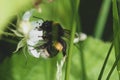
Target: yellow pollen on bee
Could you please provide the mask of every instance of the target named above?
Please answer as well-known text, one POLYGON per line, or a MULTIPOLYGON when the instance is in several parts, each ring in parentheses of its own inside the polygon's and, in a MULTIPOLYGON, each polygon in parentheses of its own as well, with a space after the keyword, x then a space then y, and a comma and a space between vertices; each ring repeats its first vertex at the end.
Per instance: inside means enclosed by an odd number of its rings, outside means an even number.
POLYGON ((55 48, 59 51, 62 51, 63 47, 61 43, 57 42, 54 43, 55 48))

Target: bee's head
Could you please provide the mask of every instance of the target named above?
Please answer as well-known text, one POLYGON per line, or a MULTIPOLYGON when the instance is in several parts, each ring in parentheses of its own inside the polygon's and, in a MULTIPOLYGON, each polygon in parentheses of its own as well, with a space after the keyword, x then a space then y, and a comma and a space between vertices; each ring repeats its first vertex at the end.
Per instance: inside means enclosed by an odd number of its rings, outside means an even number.
POLYGON ((43 22, 42 26, 40 28, 43 30, 47 31, 51 30, 51 28, 53 21, 46 21, 44 22, 43 22))

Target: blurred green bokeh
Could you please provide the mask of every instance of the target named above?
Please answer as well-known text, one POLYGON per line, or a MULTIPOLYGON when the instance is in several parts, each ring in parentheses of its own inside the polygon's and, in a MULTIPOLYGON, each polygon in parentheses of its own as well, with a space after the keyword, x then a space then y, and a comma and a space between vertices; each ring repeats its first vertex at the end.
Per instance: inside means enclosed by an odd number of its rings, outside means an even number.
POLYGON ((11 20, 16 16, 18 16, 16 15, 20 13, 20 12, 25 10, 31 7, 32 5, 32 0, 27 0, 23 1, 19 0, 14 0, 10 1, 6 0, 1 0, 0 3, 0 11, 1 9, 0 14, 0 36, 4 31, 2 30, 4 30, 8 23, 10 23, 10 19, 11 20))
MULTIPOLYGON (((23 53, 24 52, 18 52, 21 54, 14 54, 12 57, 6 58, 2 64, 0 64, 0 76, 1 80, 55 80, 56 68, 57 57, 50 59, 41 59, 43 58, 36 59, 28 55, 28 53, 26 53, 28 57, 27 60, 27 65, 26 63, 26 59, 23 53)), ((90 37, 83 43, 84 45, 84 46, 83 50, 85 58, 85 63, 87 75, 87 80, 96 80, 98 76, 100 71, 105 57, 110 45, 110 43, 105 43, 101 41, 96 39, 96 40, 90 37)), ((81 54, 78 49, 74 46, 74 50, 72 56, 72 62, 71 67, 70 80, 82 80, 82 74, 81 63, 80 58, 81 54)), ((106 79, 106 75, 113 64, 114 60, 114 51, 113 49, 109 60, 104 74, 102 80, 104 80, 106 79)), ((110 79, 111 80, 118 80, 118 75, 116 70, 115 70, 112 75, 110 79)), ((65 66, 63 69, 63 80, 64 80, 64 73, 65 66)), ((60 55, 59 53, 58 57, 60 55)))
MULTIPOLYGON (((11 54, 11 57, 5 57, 5 58, 0 64, 0 80, 55 80, 56 72, 56 63, 60 54, 56 57, 51 59, 41 59, 43 58, 36 59, 29 55, 26 50, 27 59, 23 53, 23 51, 20 51, 15 54, 9 52, 9 51, 7 52, 11 54), (27 65, 26 63, 27 61, 27 65)), ((70 3, 74 1, 66 0, 42 0, 42 1, 39 6, 41 8, 42 12, 40 13, 38 13, 37 9, 35 12, 34 10, 33 16, 39 17, 44 19, 45 20, 52 20, 60 23, 65 29, 69 29, 69 30, 73 27, 74 27, 72 23, 73 15, 74 11, 78 9, 79 5, 79 0, 75 0, 73 4, 70 3)), ((86 79, 89 80, 96 80, 98 77, 100 71, 107 52, 109 49, 110 43, 107 43, 103 42, 100 40, 89 37, 86 41, 84 41, 82 45, 84 46, 83 49, 84 56, 85 62, 84 61, 86 72, 86 79)), ((9 2, 8 0, 3 0, 1 1, 0 2, 0 11, 1 9, 0 16, 0 37, 3 38, 1 36, 6 28, 12 20, 18 16, 19 15, 23 14, 26 10, 31 10, 29 9, 33 8, 33 1, 31 0, 27 0, 23 1, 19 0, 13 0, 9 2)), ((73 46, 71 68, 70 76, 70 80, 83 80, 83 74, 82 70, 81 54, 82 54, 79 49, 78 50, 76 46, 73 46)), ((107 67, 103 76, 103 80, 105 80, 106 76, 110 69, 113 64, 114 60, 114 50, 113 50, 109 59, 107 67)), ((80 32, 81 26, 79 25, 81 25, 79 20, 80 16, 77 14, 75 17, 78 19, 74 22, 77 26, 77 31, 80 32)), ((110 79, 111 80, 118 80, 118 75, 116 71, 114 71, 110 79)), ((65 70, 65 66, 64 64, 63 73, 63 80, 64 80, 65 70)), ((5 44, 4 50, 6 50, 8 46, 6 46, 7 44, 3 42, 4 46, 5 44)), ((2 53, 2 51, 0 51, 0 55, 4 55, 6 53, 2 53)), ((12 42, 9 48, 12 48, 13 46, 12 42)), ((15 39, 11 37, 7 40, 9 41, 11 39, 15 39)), ((30 19, 32 20, 36 19, 34 18, 30 19)), ((2 50, 2 46, 1 48, 0 50, 2 50)), ((18 44, 13 44, 16 45, 18 44)))

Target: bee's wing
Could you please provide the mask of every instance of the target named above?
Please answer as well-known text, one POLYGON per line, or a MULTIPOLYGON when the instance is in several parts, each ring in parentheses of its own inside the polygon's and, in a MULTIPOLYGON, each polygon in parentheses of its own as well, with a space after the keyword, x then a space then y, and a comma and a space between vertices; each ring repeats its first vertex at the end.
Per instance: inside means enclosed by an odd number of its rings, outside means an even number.
POLYGON ((71 31, 66 29, 64 29, 64 37, 68 39, 70 39, 70 37, 71 31))
MULTIPOLYGON (((73 43, 79 43, 77 42, 82 41, 86 39, 87 37, 87 35, 83 33, 75 33, 75 37, 73 41, 73 43)), ((68 39, 70 39, 70 34, 71 34, 70 30, 64 29, 64 37, 68 39)))

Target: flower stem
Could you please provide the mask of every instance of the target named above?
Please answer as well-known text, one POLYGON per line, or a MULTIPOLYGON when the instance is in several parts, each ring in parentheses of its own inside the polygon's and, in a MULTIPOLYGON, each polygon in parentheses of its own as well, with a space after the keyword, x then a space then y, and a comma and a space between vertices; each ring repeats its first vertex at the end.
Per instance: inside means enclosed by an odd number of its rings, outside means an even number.
POLYGON ((72 54, 73 50, 72 52, 73 48, 73 41, 75 36, 76 30, 77 23, 76 25, 76 23, 78 18, 77 14, 78 16, 78 8, 80 1, 81 0, 71 0, 71 15, 72 13, 71 19, 72 27, 71 28, 71 32, 70 43, 68 53, 66 60, 66 67, 65 71, 66 69, 65 74, 65 80, 69 80, 70 70, 71 62, 72 56, 72 54))
POLYGON ((69 80, 70 69, 71 61, 72 53, 73 45, 73 41, 75 34, 74 36, 76 29, 76 24, 77 23, 73 22, 72 32, 71 32, 70 45, 67 58, 66 67, 65 80, 69 80))

